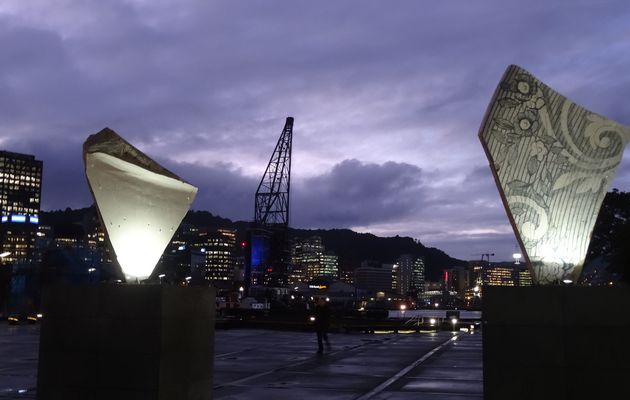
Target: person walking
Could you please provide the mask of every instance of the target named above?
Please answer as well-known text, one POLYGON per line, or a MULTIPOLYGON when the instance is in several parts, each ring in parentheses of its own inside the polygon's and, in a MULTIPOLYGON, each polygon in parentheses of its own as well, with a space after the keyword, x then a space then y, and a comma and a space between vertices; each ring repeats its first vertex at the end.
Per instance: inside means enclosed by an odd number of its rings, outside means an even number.
POLYGON ((330 350, 331 348, 330 342, 328 336, 328 330, 330 326, 331 312, 328 304, 324 298, 318 298, 315 308, 315 324, 317 335, 318 345, 318 349, 317 354, 323 354, 323 345, 325 341, 327 350, 330 350))

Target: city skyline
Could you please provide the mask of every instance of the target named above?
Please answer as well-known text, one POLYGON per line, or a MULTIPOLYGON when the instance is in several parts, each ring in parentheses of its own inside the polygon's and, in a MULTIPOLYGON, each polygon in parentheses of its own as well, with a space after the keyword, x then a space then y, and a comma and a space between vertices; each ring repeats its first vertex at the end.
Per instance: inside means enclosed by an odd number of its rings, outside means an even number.
MULTIPOLYGON (((104 3, 67 1, 5 2, 0 7, 0 38, 6 57, 0 63, 0 149, 31 154, 44 162, 42 210, 89 206, 91 201, 81 164, 81 142, 108 125, 146 153, 200 189, 193 207, 236 220, 253 219, 255 190, 287 116, 295 117, 290 226, 301 228, 348 228, 384 236, 411 236, 454 257, 470 260, 481 253, 496 253, 495 260, 508 259, 517 246, 477 135, 484 112, 507 64, 519 64, 574 101, 621 124, 630 125, 630 106, 623 95, 629 92, 630 30, 627 25, 630 9, 623 1, 534 3, 523 6, 521 2, 431 4, 401 1, 394 9, 375 2, 326 4, 275 2, 239 4, 192 1, 175 4, 168 2, 117 1, 104 3)), ((630 160, 627 154, 611 187, 630 190, 630 160)))

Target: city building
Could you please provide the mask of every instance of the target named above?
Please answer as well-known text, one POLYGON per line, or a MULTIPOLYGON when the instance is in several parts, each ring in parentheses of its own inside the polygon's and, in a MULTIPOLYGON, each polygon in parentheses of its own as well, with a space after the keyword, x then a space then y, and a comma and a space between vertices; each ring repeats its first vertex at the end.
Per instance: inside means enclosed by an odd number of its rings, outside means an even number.
POLYGON ((236 231, 229 229, 220 228, 213 232, 209 232, 205 237, 204 243, 201 252, 205 254, 205 279, 209 281, 229 281, 231 282, 235 280, 236 256, 236 231))
POLYGON ((25 264, 33 262, 35 258, 35 242, 40 209, 43 162, 30 155, 22 154, 5 151, 0 151, 0 210, 1 214, 0 235, 0 251, 4 256, 0 259, 3 265, 16 263, 25 264))
POLYGON ((464 267, 453 267, 445 270, 444 275, 445 282, 446 286, 446 290, 453 291, 457 292, 460 297, 464 297, 466 289, 468 289, 470 285, 470 279, 469 277, 470 271, 464 267))
POLYGON ((359 289, 367 291, 371 293, 380 292, 392 292, 392 274, 393 264, 381 264, 367 261, 363 261, 360 267, 355 270, 355 286, 359 289))
POLYGON ((308 282, 321 277, 338 277, 338 259, 335 254, 325 250, 320 236, 313 236, 308 238, 295 238, 291 249, 292 259, 289 275, 289 285, 301 282, 308 282))
POLYGON ((340 270, 339 273, 339 278, 341 281, 351 285, 355 284, 354 283, 354 271, 352 270, 340 270))
POLYGON ((401 278, 400 273, 401 272, 398 264, 393 264, 391 265, 392 271, 392 281, 391 288, 392 292, 398 293, 402 293, 398 290, 402 290, 402 285, 398 282, 401 278))
POLYGON ((295 284, 307 282, 306 273, 306 266, 302 264, 296 264, 290 263, 288 269, 288 279, 289 285, 295 285, 295 284))
POLYGON ((330 251, 326 251, 321 255, 320 268, 321 269, 313 271, 313 276, 322 276, 333 277, 337 278, 338 274, 338 259, 337 255, 330 251))
POLYGON ((403 254, 398 259, 395 265, 397 265, 396 272, 396 286, 395 291, 400 294, 414 293, 418 298, 422 297, 421 294, 424 290, 425 274, 425 268, 423 258, 407 254, 403 254))
POLYGON ((484 270, 484 274, 483 281, 484 285, 495 286, 517 286, 518 280, 518 270, 512 266, 493 266, 495 265, 489 267, 484 270))
POLYGON ((532 275, 525 265, 518 263, 490 263, 478 261, 470 261, 468 270, 470 286, 464 289, 464 297, 471 299, 475 296, 482 296, 482 289, 484 285, 495 286, 529 286, 533 285, 532 275))
POLYGON ((518 286, 532 286, 533 284, 533 279, 531 273, 527 268, 523 266, 523 267, 519 268, 518 273, 518 286))

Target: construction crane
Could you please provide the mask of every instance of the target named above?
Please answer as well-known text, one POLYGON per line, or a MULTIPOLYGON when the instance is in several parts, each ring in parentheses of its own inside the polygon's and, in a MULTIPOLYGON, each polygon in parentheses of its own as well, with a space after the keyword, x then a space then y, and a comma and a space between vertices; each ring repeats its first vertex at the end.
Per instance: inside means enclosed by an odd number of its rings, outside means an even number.
POLYGON ((292 138, 294 118, 288 117, 271 157, 256 191, 254 221, 248 235, 245 282, 248 295, 250 285, 283 286, 287 284, 287 270, 290 253, 288 237, 292 138))
POLYGON ((291 160, 292 134, 294 118, 288 117, 282 132, 256 192, 255 199, 255 222, 258 227, 272 226, 280 224, 284 227, 288 227, 289 217, 289 204, 291 160))
POLYGON ((483 283, 484 278, 484 273, 483 262, 485 257, 488 263, 488 267, 490 267, 490 257, 495 255, 494 253, 486 252, 488 253, 472 254, 481 257, 481 264, 473 268, 475 287, 474 289, 476 294, 478 294, 483 283))
POLYGON ((493 253, 489 253, 489 252, 487 253, 475 254, 473 255, 481 256, 481 261, 483 262, 485 256, 488 263, 489 265, 490 263, 490 257, 496 255, 493 253))

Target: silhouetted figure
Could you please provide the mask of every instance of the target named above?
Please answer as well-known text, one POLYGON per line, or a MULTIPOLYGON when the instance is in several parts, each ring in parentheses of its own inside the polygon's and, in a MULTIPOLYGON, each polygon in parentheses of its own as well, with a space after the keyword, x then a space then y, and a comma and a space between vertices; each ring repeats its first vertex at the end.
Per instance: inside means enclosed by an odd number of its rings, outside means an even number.
POLYGON ((330 350, 331 346, 329 340, 327 332, 330 326, 331 313, 327 302, 323 298, 319 298, 315 307, 315 324, 317 335, 318 345, 318 349, 317 353, 322 355, 323 351, 323 342, 325 342, 328 350, 330 350))

